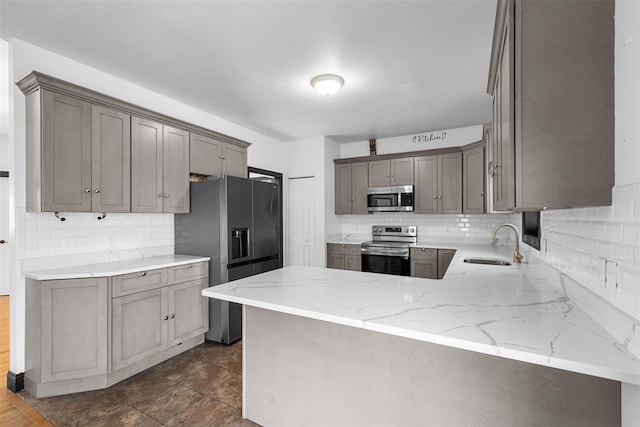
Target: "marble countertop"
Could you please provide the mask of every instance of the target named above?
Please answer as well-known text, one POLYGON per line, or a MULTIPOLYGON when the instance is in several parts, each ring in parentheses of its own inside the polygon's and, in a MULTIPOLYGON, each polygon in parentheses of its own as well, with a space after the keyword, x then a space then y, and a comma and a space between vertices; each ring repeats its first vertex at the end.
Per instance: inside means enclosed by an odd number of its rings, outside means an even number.
POLYGON ((557 286, 549 282, 533 265, 525 263, 508 266, 494 266, 464 263, 464 257, 489 257, 511 261, 513 246, 469 245, 458 243, 445 245, 458 250, 443 280, 436 280, 300 266, 292 266, 220 285, 203 290, 205 296, 276 311, 453 347, 640 385, 640 360, 589 316, 557 286))
POLYGON ((167 255, 138 258, 108 262, 80 265, 61 268, 24 272, 24 277, 38 280, 55 280, 100 277, 108 277, 147 270, 170 267, 200 262, 209 261, 209 257, 174 254, 167 255))

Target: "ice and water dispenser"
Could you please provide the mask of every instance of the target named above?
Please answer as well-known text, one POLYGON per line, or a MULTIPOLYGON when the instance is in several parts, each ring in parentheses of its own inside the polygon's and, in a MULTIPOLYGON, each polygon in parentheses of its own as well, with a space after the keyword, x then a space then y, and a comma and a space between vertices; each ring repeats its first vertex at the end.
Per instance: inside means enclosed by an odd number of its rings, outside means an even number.
POLYGON ((231 228, 231 260, 240 260, 249 257, 249 242, 248 238, 249 228, 231 228))

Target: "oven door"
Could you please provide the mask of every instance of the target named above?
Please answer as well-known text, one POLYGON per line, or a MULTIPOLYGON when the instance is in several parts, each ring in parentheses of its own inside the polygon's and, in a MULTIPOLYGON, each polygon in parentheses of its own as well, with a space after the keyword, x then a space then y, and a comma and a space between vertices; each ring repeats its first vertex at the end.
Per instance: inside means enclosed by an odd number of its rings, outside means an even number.
POLYGON ((366 272, 370 272, 388 274, 406 276, 410 276, 410 264, 409 257, 377 254, 366 254, 364 252, 361 256, 362 264, 362 271, 366 272))

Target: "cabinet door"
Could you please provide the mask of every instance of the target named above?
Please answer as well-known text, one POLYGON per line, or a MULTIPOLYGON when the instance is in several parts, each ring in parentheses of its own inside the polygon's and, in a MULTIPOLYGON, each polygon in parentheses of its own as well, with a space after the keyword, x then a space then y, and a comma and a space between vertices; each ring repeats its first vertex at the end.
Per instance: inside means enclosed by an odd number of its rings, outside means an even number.
POLYGON ((113 299, 112 304, 112 367, 114 371, 153 355, 167 348, 168 326, 168 317, 166 309, 167 287, 141 292, 113 299))
POLYGON ((132 212, 145 212, 149 213, 162 212, 164 196, 162 185, 163 178, 162 124, 132 116, 131 147, 131 184, 132 212))
POLYGON ((515 159, 514 155, 515 145, 514 110, 514 75, 513 50, 512 19, 509 13, 505 26, 501 58, 499 64, 499 78, 496 82, 497 96, 498 103, 496 108, 497 112, 496 122, 493 127, 495 133, 499 129, 494 150, 494 194, 493 207, 497 210, 507 210, 515 207, 515 159))
POLYGON ((71 97, 44 90, 42 97, 42 211, 58 211, 87 212, 91 211, 91 105, 87 102, 71 97))
POLYGON ((221 160, 222 156, 222 142, 207 136, 191 133, 190 136, 190 149, 189 153, 190 163, 190 172, 195 174, 218 177, 222 176, 221 160))
POLYGON ((41 354, 42 382, 59 381, 107 373, 108 301, 107 279, 81 279, 48 281, 42 282, 41 321, 41 354))
POLYGON ((455 254, 456 250, 442 249, 438 249, 438 273, 437 277, 439 280, 443 278, 455 254))
POLYGON ((415 173, 414 196, 414 209, 415 213, 428 214, 433 214, 437 213, 438 179, 437 156, 424 156, 415 158, 415 173))
POLYGON ((411 276, 416 277, 432 279, 438 279, 437 270, 437 260, 416 259, 412 259, 410 263, 411 265, 411 276))
POLYGON ((413 157, 409 158, 391 159, 391 185, 414 185, 414 158, 413 157))
POLYGON ((131 171, 131 130, 130 115, 114 110, 93 105, 92 112, 92 212, 131 212, 131 199, 130 195, 131 183, 130 175, 131 171))
POLYGON ((192 338, 205 333, 208 329, 208 298, 203 296, 201 291, 208 286, 208 282, 206 278, 202 278, 173 285, 168 287, 168 312, 169 316, 168 333, 168 345, 171 346, 180 344, 185 340, 192 338))
POLYGON ((190 208, 189 199, 189 132, 184 130, 164 125, 163 136, 163 187, 164 199, 163 212, 172 213, 188 213, 190 208))
POLYGON ((369 184, 369 170, 367 162, 360 162, 351 164, 352 187, 351 190, 352 208, 351 213, 356 214, 368 214, 367 197, 367 191, 369 184))
POLYGON ((463 212, 478 214, 485 213, 485 176, 484 171, 485 163, 483 146, 472 150, 463 152, 463 212))
POLYGON ((335 214, 348 214, 352 213, 352 164, 335 164, 335 214))
POLYGON ((226 143, 223 146, 223 151, 222 155, 223 159, 222 164, 222 174, 225 176, 234 176, 246 178, 248 176, 247 169, 247 157, 246 148, 241 147, 226 143))
POLYGON ((388 160, 381 160, 379 161, 375 161, 369 162, 369 187, 376 187, 389 186, 391 181, 391 162, 388 160))
POLYGON ((345 269, 347 270, 356 271, 360 271, 362 270, 361 265, 361 255, 345 255, 345 269))
POLYGON ((449 214, 462 213, 462 153, 452 153, 448 154, 438 155, 438 213, 449 214))

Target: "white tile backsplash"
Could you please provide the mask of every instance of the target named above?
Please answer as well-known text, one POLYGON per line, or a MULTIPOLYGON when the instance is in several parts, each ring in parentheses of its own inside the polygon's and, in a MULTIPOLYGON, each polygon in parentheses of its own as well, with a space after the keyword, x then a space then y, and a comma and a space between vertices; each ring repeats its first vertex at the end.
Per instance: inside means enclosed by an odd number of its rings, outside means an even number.
POLYGON ((174 246, 174 214, 165 214, 109 213, 103 220, 97 220, 99 213, 64 213, 59 215, 65 218, 64 222, 56 218, 53 213, 24 213, 25 239, 24 253, 19 257, 26 260, 47 257, 56 257, 57 262, 67 264, 64 257, 73 259, 80 255, 85 256, 89 253, 103 253, 108 255, 87 258, 102 260, 106 257, 121 257, 128 252, 159 247, 174 246))
MULTIPOLYGON (((520 215, 514 214, 499 214, 483 215, 479 214, 431 215, 425 215, 410 213, 376 213, 369 215, 342 215, 341 220, 341 233, 345 235, 351 234, 358 235, 371 235, 372 225, 417 225, 419 241, 431 238, 459 238, 488 239, 493 231, 496 225, 506 222, 514 224, 520 229, 521 223, 520 215)), ((507 230, 500 230, 497 237, 511 237, 511 232, 507 230)))

